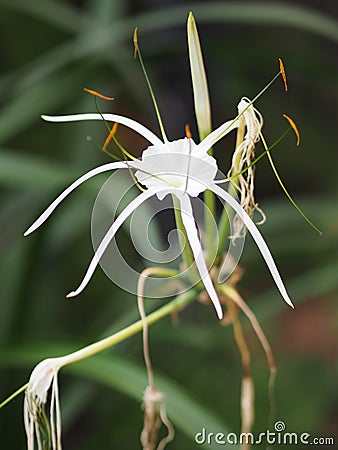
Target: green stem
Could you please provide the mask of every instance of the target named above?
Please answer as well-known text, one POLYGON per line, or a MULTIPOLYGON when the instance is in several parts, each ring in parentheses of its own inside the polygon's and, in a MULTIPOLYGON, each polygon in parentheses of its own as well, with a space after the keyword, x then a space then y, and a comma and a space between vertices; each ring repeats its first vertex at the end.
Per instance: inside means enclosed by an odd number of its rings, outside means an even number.
MULTIPOLYGON (((112 335, 82 349, 70 354, 65 357, 65 364, 73 363, 82 360, 105 350, 123 341, 139 332, 143 329, 143 321, 139 319, 138 321, 118 332, 112 335)), ((173 300, 145 317, 147 325, 151 325, 166 316, 177 310, 182 308, 195 299, 198 292, 197 290, 190 290, 178 296, 173 300)))
POLYGON ((204 191, 204 215, 205 237, 205 242, 206 256, 207 266, 211 265, 213 261, 212 260, 212 249, 214 246, 215 235, 214 226, 214 222, 216 215, 216 206, 214 193, 208 190, 204 191))
MULTIPOLYGON (((79 350, 59 358, 62 359, 61 367, 80 361, 104 351, 125 340, 139 332, 143 329, 143 320, 138 320, 138 321, 116 333, 95 343, 89 345, 79 350)), ((173 300, 145 317, 145 322, 150 325, 175 311, 183 308, 195 299, 199 291, 196 289, 192 289, 178 296, 173 300)), ((0 404, 0 409, 7 404, 26 389, 29 383, 22 386, 14 393, 0 404)))
POLYGON ((147 84, 151 97, 159 125, 163 140, 166 142, 168 141, 159 109, 153 89, 151 84, 150 79, 146 70, 140 50, 138 43, 137 36, 137 29, 135 29, 134 36, 134 40, 135 52, 136 52, 147 84))
POLYGON ((233 180, 241 175, 247 171, 256 164, 270 151, 275 147, 276 147, 279 142, 283 139, 292 128, 290 126, 278 139, 256 158, 247 166, 239 172, 226 178, 222 180, 217 180, 217 184, 225 183, 233 180))
MULTIPOLYGON (((200 141, 210 134, 212 128, 211 121, 211 113, 207 79, 204 65, 202 52, 197 27, 193 14, 190 12, 187 24, 187 31, 190 66, 194 100, 194 106, 196 118, 200 141)), ((207 190, 204 194, 204 218, 206 259, 209 266, 213 263, 212 256, 212 250, 215 238, 214 233, 215 203, 215 197, 213 193, 207 190)), ((207 154, 212 155, 213 151, 210 148, 207 154)))
POLYGON ((24 392, 28 385, 28 383, 26 383, 26 384, 22 386, 5 400, 0 404, 0 409, 6 405, 11 401, 17 396, 21 393, 24 392))

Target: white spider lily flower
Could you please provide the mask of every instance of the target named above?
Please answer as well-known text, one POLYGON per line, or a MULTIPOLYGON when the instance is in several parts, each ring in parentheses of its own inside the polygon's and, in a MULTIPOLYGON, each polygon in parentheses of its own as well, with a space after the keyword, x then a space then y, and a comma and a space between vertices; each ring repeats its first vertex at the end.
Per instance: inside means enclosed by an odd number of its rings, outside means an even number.
POLYGON ((66 297, 72 297, 78 295, 86 286, 90 280, 103 254, 116 233, 123 223, 135 210, 140 205, 149 198, 156 195, 160 201, 168 194, 176 196, 179 200, 183 224, 186 230, 189 243, 195 259, 195 263, 203 283, 220 319, 223 317, 223 311, 215 288, 209 274, 198 235, 190 199, 209 189, 230 205, 241 218, 243 222, 253 237, 266 262, 274 280, 281 294, 286 302, 293 307, 270 251, 263 238, 249 216, 237 201, 215 183, 215 179, 218 169, 216 160, 206 152, 219 140, 238 126, 238 117, 231 121, 226 122, 212 132, 197 145, 190 137, 170 142, 166 140, 162 141, 150 131, 137 122, 125 117, 113 114, 79 114, 66 116, 42 116, 45 120, 53 122, 65 122, 91 120, 102 120, 120 123, 134 130, 148 140, 152 145, 143 151, 141 159, 125 162, 115 162, 106 164, 90 171, 81 177, 72 184, 57 198, 25 233, 27 235, 36 229, 45 221, 64 198, 83 182, 97 174, 119 168, 136 169, 136 179, 147 188, 124 209, 113 223, 99 245, 78 288, 66 297))
POLYGON ((24 405, 24 421, 27 438, 27 444, 28 450, 34 450, 36 439, 38 446, 38 450, 42 450, 49 447, 53 450, 61 450, 61 417, 57 377, 59 369, 66 363, 66 357, 52 358, 44 360, 37 365, 32 372, 30 378, 25 394, 24 405), (50 403, 49 412, 45 410, 45 406, 48 400, 48 392, 51 386, 50 403))

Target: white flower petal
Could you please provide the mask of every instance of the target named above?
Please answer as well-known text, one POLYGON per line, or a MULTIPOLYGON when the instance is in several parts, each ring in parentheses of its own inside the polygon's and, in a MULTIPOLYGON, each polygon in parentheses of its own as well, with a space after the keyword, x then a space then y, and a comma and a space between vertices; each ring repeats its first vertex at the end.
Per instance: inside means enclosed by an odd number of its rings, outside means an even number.
POLYGON ((226 122, 220 126, 212 132, 201 142, 197 146, 196 151, 205 152, 206 152, 217 142, 234 129, 238 127, 238 119, 234 119, 226 122))
POLYGON ((89 265, 86 273, 81 283, 78 288, 67 295, 67 298, 73 297, 79 294, 86 286, 90 280, 96 268, 99 263, 102 256, 113 238, 118 230, 124 222, 135 210, 139 206, 150 197, 155 195, 157 191, 149 189, 139 195, 121 212, 117 218, 113 223, 109 229, 100 243, 89 265))
POLYGON ((209 275, 205 260, 204 259, 203 251, 199 240, 192 209, 190 200, 188 195, 184 193, 179 199, 181 206, 181 211, 182 221, 187 233, 188 239, 195 259, 196 265, 202 281, 213 303, 219 319, 223 319, 223 313, 221 305, 215 289, 209 275))
POLYGON ((27 440, 27 449, 30 450, 34 450, 34 421, 30 412, 31 406, 30 408, 29 402, 27 396, 25 396, 24 403, 24 422, 27 440))
POLYGON ((141 135, 150 142, 155 145, 158 144, 163 144, 163 142, 152 132, 144 126, 137 122, 132 119, 122 116, 114 114, 106 113, 102 114, 96 113, 87 113, 83 114, 79 114, 59 116, 53 116, 41 115, 42 119, 49 122, 71 122, 75 121, 98 120, 102 120, 119 123, 132 129, 141 135))
POLYGON ((288 295, 273 258, 269 249, 262 236, 258 230, 256 226, 249 216, 235 199, 228 193, 215 184, 209 185, 209 189, 224 200, 236 211, 251 234, 257 245, 266 263, 277 286, 282 296, 287 304, 294 308, 294 306, 288 295))
POLYGON ((88 172, 79 178, 75 181, 57 197, 43 213, 39 217, 27 230, 24 234, 25 237, 37 229, 41 224, 47 220, 54 210, 71 192, 84 182, 96 175, 101 173, 115 169, 122 168, 126 168, 129 166, 124 162, 113 162, 98 167, 88 172))
POLYGON ((62 450, 61 437, 61 413, 59 396, 58 381, 58 373, 56 373, 53 381, 53 385, 51 394, 50 417, 50 424, 51 428, 52 440, 53 449, 58 450, 62 450))
POLYGON ((49 415, 45 410, 47 422, 46 426, 50 426, 50 437, 53 450, 61 450, 61 417, 57 377, 58 371, 65 362, 64 357, 58 358, 51 358, 41 361, 34 369, 31 374, 28 386, 26 390, 24 404, 24 420, 27 438, 27 444, 28 450, 34 450, 35 446, 35 437, 37 442, 39 450, 43 448, 42 442, 40 417, 41 413, 41 409, 45 409, 46 404, 48 400, 48 393, 51 389, 49 415))

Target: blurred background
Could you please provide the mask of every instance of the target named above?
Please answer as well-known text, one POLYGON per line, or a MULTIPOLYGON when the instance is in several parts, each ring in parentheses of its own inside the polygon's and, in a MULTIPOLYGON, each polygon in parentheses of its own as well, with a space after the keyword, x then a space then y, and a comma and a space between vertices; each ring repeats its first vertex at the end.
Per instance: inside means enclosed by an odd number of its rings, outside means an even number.
MULTIPOLYGON (((65 354, 120 329, 138 318, 135 297, 119 289, 99 269, 81 297, 66 301, 65 296, 80 280, 92 254, 90 231, 91 210, 97 193, 107 177, 97 178, 73 194, 44 226, 31 236, 23 239, 23 232, 61 190, 75 178, 96 165, 111 161, 99 148, 107 135, 103 123, 51 124, 41 121, 40 114, 62 114, 94 111, 94 99, 82 91, 85 86, 115 97, 113 103, 100 103, 103 110, 130 116, 159 134, 152 103, 139 65, 133 58, 132 33, 137 25, 142 50, 170 140, 182 137, 187 122, 197 140, 185 30, 188 13, 192 9, 198 24, 210 89, 214 127, 234 116, 241 96, 254 97, 278 70, 278 57, 284 58, 290 89, 286 94, 279 79, 256 104, 265 118, 265 135, 271 144, 286 128, 283 112, 294 118, 301 132, 301 147, 295 148, 295 137, 290 133, 272 155, 290 193, 324 234, 319 237, 293 208, 280 189, 267 161, 261 160, 256 171, 256 197, 269 220, 260 228, 275 257, 297 309, 286 308, 255 246, 248 236, 241 264, 245 272, 238 289, 255 312, 274 349, 278 367, 275 419, 284 421, 289 432, 307 432, 314 436, 335 436, 338 422, 337 363, 338 218, 337 201, 338 28, 338 5, 336 1, 221 1, 89 0, 83 1, 31 0, 0 0, 1 57, 0 62, 0 176, 1 190, 0 229, 1 254, 0 277, 0 401, 26 382, 32 369, 42 358, 65 354)), ((240 398, 241 364, 231 327, 220 327, 213 310, 195 302, 187 308, 173 325, 169 317, 154 326, 150 331, 151 352, 159 387, 166 391, 170 404, 169 413, 176 429, 176 439, 168 448, 190 450, 198 447, 193 437, 203 426, 212 431, 240 432, 240 398)), ((139 448, 139 434, 142 427, 141 399, 146 380, 142 357, 141 336, 137 335, 110 351, 61 371, 60 380, 64 448, 73 450, 139 448)), ((269 425, 268 370, 263 352, 244 317, 242 321, 252 351, 256 396, 255 433, 264 432, 269 425)), ((0 435, 4 448, 21 449, 26 448, 22 416, 22 395, 0 411, 0 435)), ((127 227, 118 234, 118 244, 139 271, 145 264, 130 245, 127 227)), ((146 142, 120 126, 119 136, 127 150, 136 155, 142 151, 146 142)), ((217 146, 215 152, 221 170, 227 172, 234 141, 231 137, 217 146)), ((112 204, 118 200, 112 192, 112 204)))

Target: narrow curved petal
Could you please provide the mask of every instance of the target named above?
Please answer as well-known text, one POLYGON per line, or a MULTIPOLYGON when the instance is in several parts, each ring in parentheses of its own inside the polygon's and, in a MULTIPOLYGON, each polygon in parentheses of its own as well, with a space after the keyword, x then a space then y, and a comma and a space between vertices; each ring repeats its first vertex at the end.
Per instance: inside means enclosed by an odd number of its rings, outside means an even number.
POLYGON ((145 201, 152 196, 154 196, 157 191, 148 189, 139 195, 121 212, 117 218, 113 223, 109 229, 100 243, 89 265, 86 273, 81 283, 78 288, 67 295, 67 298, 73 297, 78 295, 86 287, 89 282, 105 251, 118 230, 124 222, 136 209, 139 206, 145 201))
POLYGON ((205 260, 204 261, 203 251, 199 240, 191 204, 189 197, 185 194, 179 198, 181 209, 181 213, 183 224, 186 230, 188 239, 194 256, 197 268, 203 283, 213 303, 219 319, 223 319, 223 313, 221 305, 215 289, 209 275, 205 260))
POLYGON ((80 114, 60 116, 53 116, 41 115, 42 119, 49 122, 71 122, 75 121, 98 120, 102 120, 114 122, 121 124, 127 127, 132 129, 141 135, 150 142, 155 145, 162 144, 164 143, 152 132, 138 122, 126 117, 114 114, 106 113, 102 114, 96 113, 86 113, 84 114, 80 114))
POLYGON ((200 152, 206 152, 217 142, 234 129, 238 127, 238 118, 228 121, 223 124, 216 129, 212 132, 204 139, 197 146, 195 150, 194 149, 194 154, 199 151, 200 152))
POLYGON ((75 181, 56 198, 50 205, 39 217, 27 230, 24 234, 25 237, 37 229, 41 224, 45 222, 59 204, 74 190, 80 185, 84 182, 96 175, 104 172, 116 169, 122 168, 126 168, 129 166, 124 162, 113 162, 98 167, 88 172, 79 178, 75 181))
POLYGON ((265 241, 252 220, 249 216, 235 199, 228 193, 215 184, 213 184, 208 187, 212 191, 218 196, 222 198, 225 201, 236 211, 251 234, 257 245, 266 263, 277 286, 282 296, 287 304, 294 308, 294 306, 291 301, 286 290, 277 268, 270 251, 265 241))

